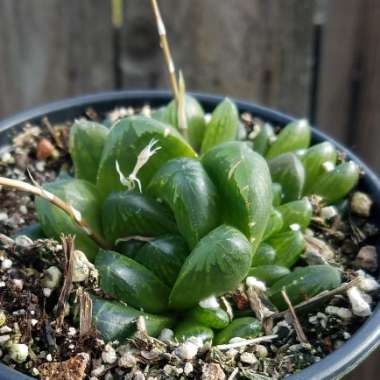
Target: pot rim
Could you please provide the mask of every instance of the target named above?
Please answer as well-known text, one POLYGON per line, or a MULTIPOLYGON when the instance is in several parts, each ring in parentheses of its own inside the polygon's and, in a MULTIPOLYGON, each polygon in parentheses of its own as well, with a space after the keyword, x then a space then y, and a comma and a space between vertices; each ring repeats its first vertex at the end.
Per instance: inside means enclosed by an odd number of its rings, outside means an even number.
MULTIPOLYGON (((122 91, 111 91, 73 97, 49 103, 19 112, 0 121, 0 149, 4 142, 1 138, 7 131, 13 128, 19 128, 27 122, 36 122, 46 115, 53 123, 72 119, 81 114, 89 107, 104 112, 118 106, 122 106, 150 104, 154 106, 163 105, 173 98, 168 90, 124 90, 122 91)), ((300 380, 304 379, 315 380, 339 378, 348 373, 380 345, 380 303, 374 310, 372 316, 339 348, 316 363, 295 374, 288 376, 288 380, 300 380)), ((375 205, 380 208, 380 181, 376 174, 353 153, 347 148, 319 130, 313 128, 313 142, 329 141, 352 160, 359 164, 365 173, 360 182, 362 187, 371 194, 375 205)), ((246 101, 236 99, 232 99, 237 105, 239 112, 249 112, 256 116, 273 123, 282 126, 296 119, 284 113, 246 101)), ((213 95, 202 93, 189 93, 198 99, 207 111, 211 111, 224 96, 213 95)), ((10 380, 34 379, 11 368, 0 362, 0 378, 6 378, 10 380)))

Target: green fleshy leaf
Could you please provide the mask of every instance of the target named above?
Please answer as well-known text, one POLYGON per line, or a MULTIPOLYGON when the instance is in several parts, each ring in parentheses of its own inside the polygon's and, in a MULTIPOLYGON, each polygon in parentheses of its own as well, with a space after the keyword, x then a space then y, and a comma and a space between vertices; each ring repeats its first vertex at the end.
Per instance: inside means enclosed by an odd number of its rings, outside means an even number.
POLYGON ((183 265, 170 295, 170 306, 174 309, 186 309, 195 306, 199 301, 212 295, 218 296, 219 295, 236 288, 246 275, 250 266, 252 257, 252 249, 250 244, 243 234, 235 228, 226 225, 222 225, 209 233, 200 241, 188 257, 183 265))
POLYGON ((273 182, 277 182, 282 186, 283 196, 283 202, 288 202, 299 199, 302 195, 305 178, 305 173, 303 165, 297 156, 293 153, 285 153, 269 161, 269 166, 273 182))
POLYGON ((136 322, 139 316, 144 316, 145 324, 149 336, 157 337, 164 328, 170 328, 173 324, 173 319, 168 317, 155 315, 142 312, 124 304, 114 301, 104 300, 98 297, 92 296, 92 316, 93 322, 96 328, 100 333, 102 337, 105 341, 112 341, 117 340, 122 343, 128 338, 132 337, 136 331, 136 322))
POLYGON ((121 191, 126 189, 121 183, 119 174, 116 169, 116 161, 118 162, 121 171, 125 177, 129 176, 134 168, 139 154, 145 148, 153 141, 157 141, 153 148, 161 147, 143 166, 139 171, 137 176, 141 183, 143 190, 154 174, 169 160, 178 157, 195 157, 196 153, 175 129, 168 125, 143 116, 132 116, 121 120, 114 125, 110 132, 105 145, 99 167, 97 181, 97 185, 101 194, 104 198, 112 191, 121 191))
POLYGON ((217 308, 205 308, 197 306, 190 311, 188 315, 190 319, 194 320, 201 324, 210 328, 219 330, 227 327, 230 322, 229 316, 226 311, 219 307, 217 308))
POLYGON ((259 280, 264 282, 267 286, 271 286, 284 276, 288 275, 291 272, 288 268, 276 265, 263 265, 254 267, 249 270, 248 276, 252 276, 259 280))
POLYGON ((309 194, 309 191, 318 180, 321 175, 325 173, 323 166, 326 162, 330 162, 330 163, 335 165, 337 156, 336 149, 330 142, 324 142, 313 146, 306 150, 306 151, 300 158, 304 166, 305 170, 305 177, 304 194, 309 194))
POLYGON ((204 342, 211 342, 213 338, 214 334, 212 329, 194 320, 185 320, 177 325, 175 328, 175 337, 179 342, 183 342, 192 337, 200 338, 204 342))
POLYGON ((141 194, 126 191, 122 192, 112 192, 106 199, 103 206, 102 215, 102 222, 104 234, 107 240, 113 243, 120 239, 136 235, 149 237, 153 237, 168 233, 177 231, 174 217, 169 209, 164 205, 151 198, 141 194))
POLYGON ((308 148, 310 144, 311 138, 311 128, 309 124, 306 120, 298 120, 290 123, 284 127, 278 135, 277 138, 269 148, 268 152, 266 153, 266 157, 268 160, 288 152, 292 152, 297 150, 304 149, 308 148))
POLYGON ((75 121, 75 122, 70 131, 69 148, 70 154, 72 158, 75 170, 75 174, 77 178, 86 180, 92 183, 96 183, 97 173, 102 153, 108 134, 109 130, 101 124, 83 119, 75 121))
POLYGON ((273 182, 272 185, 272 191, 273 197, 272 201, 273 207, 277 207, 281 205, 282 201, 282 187, 279 183, 273 182))
POLYGON ((264 158, 257 153, 253 151, 243 142, 229 142, 218 146, 206 153, 202 158, 202 162, 206 170, 216 186, 221 196, 221 208, 224 215, 224 219, 226 223, 234 226, 242 231, 248 238, 252 244, 254 252, 260 243, 269 219, 272 206, 272 198, 271 179, 267 164, 264 158))
POLYGON ((293 266, 298 260, 304 249, 305 243, 303 235, 301 231, 295 231, 291 230, 289 231, 280 233, 268 239, 267 243, 273 247, 276 252, 276 257, 273 264, 283 266, 289 268, 293 266))
POLYGON ((125 302, 139 309, 153 313, 161 313, 167 309, 168 297, 170 289, 149 270, 134 260, 115 252, 100 249, 96 258, 95 265, 99 272, 100 286, 104 291, 117 299, 125 302))
POLYGON ((269 290, 268 295, 270 299, 279 310, 284 310, 288 307, 281 293, 282 290, 285 290, 292 304, 296 305, 324 291, 335 289, 337 287, 341 284, 341 279, 340 272, 335 268, 329 265, 314 265, 299 269, 283 277, 274 284, 269 290))
POLYGON ((193 248, 201 238, 218 225, 220 221, 218 195, 215 187, 200 162, 194 159, 184 158, 180 158, 171 160, 166 164, 156 173, 148 187, 148 192, 167 203, 173 212, 179 231, 187 242, 190 248, 193 248))
POLYGON ((282 214, 283 224, 282 230, 287 230, 291 224, 297 224, 304 230, 310 224, 313 212, 312 205, 307 197, 301 199, 296 201, 286 203, 278 207, 278 211, 282 214))
MULTIPOLYGON (((206 125, 203 108, 195 98, 189 95, 185 95, 185 111, 188 129, 187 133, 190 144, 192 145, 194 149, 199 150, 204 136, 206 125)), ((171 125, 178 129, 178 117, 176 101, 172 100, 166 107, 162 107, 152 113, 152 118, 171 125)))
POLYGON ((203 153, 220 144, 225 142, 235 140, 239 126, 239 115, 235 104, 230 99, 226 98, 214 109, 210 122, 207 125, 202 144, 201 150, 203 153))
POLYGON ((277 210, 273 208, 271 212, 269 220, 266 229, 264 233, 263 240, 267 239, 282 229, 284 223, 282 214, 277 210))
MULTIPOLYGON (((97 190, 94 185, 86 181, 77 179, 71 180, 59 180, 45 185, 44 189, 54 194, 80 212, 81 216, 89 225, 92 230, 100 236, 102 236, 100 221, 100 210, 99 205, 101 204, 97 190)), ((39 222, 46 236, 56 239, 60 239, 61 234, 72 235, 76 235, 75 244, 76 248, 84 252, 90 260, 94 259, 98 250, 97 244, 64 212, 49 202, 41 198, 36 198, 35 203, 39 222)))
POLYGON ((352 190, 359 180, 360 170, 357 164, 351 161, 338 165, 334 170, 324 173, 310 189, 310 193, 316 194, 322 197, 326 203, 333 203, 343 198, 352 190))
POLYGON ((260 336, 262 333, 262 327, 260 323, 256 318, 248 317, 239 318, 232 321, 231 324, 217 334, 214 339, 214 345, 228 344, 231 339, 236 337, 243 338, 254 338, 260 336))
POLYGON ((174 235, 165 235, 152 240, 148 242, 139 250, 135 256, 135 260, 150 270, 161 280, 168 286, 172 286, 175 282, 179 272, 189 252, 186 244, 182 237, 174 235))
POLYGON ((276 256, 276 252, 273 247, 266 243, 261 243, 260 245, 254 254, 252 259, 251 266, 253 267, 272 264, 274 261, 276 256))
POLYGON ((260 127, 260 131, 254 139, 253 142, 253 148, 255 151, 263 156, 265 156, 266 153, 271 143, 275 138, 275 134, 273 128, 270 124, 266 123, 261 126, 260 127))

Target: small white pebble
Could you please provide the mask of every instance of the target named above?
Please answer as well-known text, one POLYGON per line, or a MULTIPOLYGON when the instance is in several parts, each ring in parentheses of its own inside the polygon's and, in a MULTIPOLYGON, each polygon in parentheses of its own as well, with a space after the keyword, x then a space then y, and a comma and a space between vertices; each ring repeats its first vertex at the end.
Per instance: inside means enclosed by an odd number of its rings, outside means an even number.
POLYGON ((325 310, 326 313, 330 315, 334 315, 344 320, 350 320, 352 317, 353 316, 351 311, 349 309, 342 307, 331 306, 327 306, 325 310))
POLYGON ((1 345, 9 341, 10 339, 10 335, 0 335, 0 345, 1 345))
POLYGON ((190 362, 186 362, 185 366, 184 367, 184 373, 186 376, 190 375, 193 371, 193 366, 190 362))
POLYGON ((267 348, 263 345, 258 344, 258 345, 255 346, 255 351, 258 357, 260 358, 264 358, 268 356, 268 352, 267 348))
POLYGON ((51 295, 53 290, 49 288, 43 288, 43 293, 46 298, 49 298, 51 295))
POLYGON ((199 337, 194 336, 189 338, 185 341, 188 342, 189 342, 197 346, 199 349, 203 347, 204 345, 203 340, 199 337))
POLYGON ((31 325, 33 326, 37 325, 38 321, 37 319, 31 319, 31 325))
POLYGON ((199 302, 199 306, 205 309, 216 309, 220 306, 218 301, 216 297, 212 295, 204 299, 199 302))
POLYGON ((204 117, 205 123, 208 124, 211 120, 212 115, 210 113, 206 113, 204 117))
POLYGON ((8 346, 8 353, 11 359, 17 363, 21 363, 25 362, 29 354, 29 350, 27 345, 25 344, 21 344, 13 343, 8 346))
POLYGON ((344 339, 346 339, 346 340, 350 338, 351 338, 351 334, 348 332, 344 332, 343 335, 344 339))
POLYGON ((252 276, 250 276, 246 278, 246 283, 247 287, 251 287, 265 292, 266 291, 266 287, 265 283, 252 276))
POLYGON ((257 363, 258 361, 256 357, 253 353, 247 352, 245 352, 241 354, 240 359, 241 362, 247 364, 252 365, 257 363))
POLYGON ((371 292, 377 290, 380 286, 380 285, 375 279, 375 278, 361 270, 356 271, 360 279, 358 286, 359 289, 365 292, 371 292))
POLYGON ((40 374, 39 370, 35 367, 33 367, 31 371, 31 374, 36 377, 40 374))
POLYGON ((239 352, 239 351, 233 348, 228 350, 227 350, 225 354, 228 358, 234 360, 232 359, 236 359, 235 358, 239 352))
POLYGON ((77 330, 73 327, 69 327, 68 331, 68 335, 71 336, 75 336, 77 332, 77 330))
POLYGON ((51 354, 50 353, 46 355, 46 360, 49 362, 51 362, 53 359, 51 354))
POLYGON ((22 279, 13 279, 13 283, 14 285, 18 290, 22 290, 23 288, 23 286, 24 284, 22 279))
POLYGON ((158 338, 160 340, 166 343, 166 342, 170 342, 172 341, 174 337, 174 333, 173 330, 166 328, 164 328, 161 332, 158 338))
POLYGON ((326 206, 328 207, 323 207, 320 212, 321 217, 325 220, 329 220, 333 218, 338 215, 338 213, 336 207, 332 206, 326 206))
POLYGON ((132 368, 136 365, 137 361, 136 358, 131 354, 132 353, 126 352, 119 358, 118 363, 119 366, 125 368, 132 368))
POLYGON ((95 368, 91 371, 91 376, 95 377, 99 377, 102 376, 105 371, 105 366, 103 365, 101 365, 95 368))
POLYGON ((198 350, 198 346, 191 342, 184 342, 176 348, 175 353, 177 356, 184 360, 192 360, 197 354, 198 350))
POLYGON ((11 268, 13 264, 12 260, 11 260, 7 258, 2 261, 1 267, 3 270, 7 270, 11 268))
POLYGON ((26 215, 28 212, 28 210, 26 206, 25 205, 21 205, 19 208, 20 213, 24 215, 26 215))
POLYGON ((3 281, 0 281, 0 288, 7 286, 5 285, 7 284, 3 281))
POLYGON ((371 310, 370 306, 363 297, 363 296, 360 291, 357 287, 351 287, 347 292, 348 297, 350 301, 352 308, 352 312, 356 315, 361 317, 365 317, 371 315, 371 310))
POLYGON ((6 334, 11 332, 12 330, 13 329, 8 326, 4 326, 0 328, 0 334, 6 334))
POLYGON ((15 241, 16 245, 26 248, 31 246, 34 244, 32 239, 25 235, 20 235, 16 237, 14 241, 15 241))
POLYGON ((8 218, 8 214, 5 212, 0 212, 0 222, 3 222, 7 220, 8 218))
POLYGON ((41 283, 44 288, 54 289, 54 288, 58 287, 62 277, 62 273, 59 268, 55 266, 51 266, 44 271, 44 275, 42 280, 41 283))
POLYGON ((373 203, 372 199, 366 194, 362 192, 355 192, 352 197, 351 202, 351 211, 352 211, 358 215, 362 216, 367 217, 370 215, 370 211, 373 203))
POLYGON ((45 162, 43 161, 37 161, 35 165, 35 166, 38 171, 43 172, 45 169, 45 162))
POLYGON ((103 362, 108 363, 106 364, 111 364, 115 363, 117 359, 117 355, 115 349, 109 344, 107 344, 104 349, 101 355, 103 362))

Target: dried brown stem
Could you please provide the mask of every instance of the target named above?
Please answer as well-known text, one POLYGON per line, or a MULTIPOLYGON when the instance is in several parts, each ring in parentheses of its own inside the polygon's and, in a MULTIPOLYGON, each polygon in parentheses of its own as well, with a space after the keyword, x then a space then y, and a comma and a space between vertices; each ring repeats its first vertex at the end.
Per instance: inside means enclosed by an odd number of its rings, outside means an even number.
POLYGON ((48 118, 46 116, 42 118, 42 122, 46 127, 54 140, 56 144, 59 148, 63 149, 63 144, 61 140, 58 136, 56 132, 50 122, 48 118))
POLYGON ((159 36, 160 38, 160 45, 163 51, 164 56, 166 64, 168 69, 172 90, 178 105, 178 85, 175 70, 175 66, 172 57, 167 37, 166 30, 157 2, 157 0, 151 0, 151 3, 155 17, 159 36))
POLYGON ((69 205, 53 194, 41 188, 19 180, 10 179, 5 177, 0 177, 0 186, 1 186, 32 194, 40 197, 46 200, 62 210, 72 219, 73 219, 78 226, 91 238, 100 246, 104 248, 110 248, 109 244, 100 236, 95 233, 90 227, 87 222, 83 219, 79 211, 73 207, 69 205))
MULTIPOLYGON (((297 311, 301 310, 306 309, 314 304, 320 303, 329 299, 336 295, 345 293, 349 289, 354 286, 357 285, 361 278, 357 277, 349 282, 343 284, 337 288, 330 291, 326 291, 319 294, 305 301, 294 306, 294 310, 297 311)), ((283 318, 288 311, 287 310, 273 314, 270 318, 275 319, 283 318)))
POLYGON ((92 326, 92 302, 91 298, 88 293, 82 290, 81 290, 79 294, 80 316, 80 336, 84 336, 85 335, 91 330, 92 326))
POLYGON ((293 325, 297 335, 298 339, 301 343, 308 343, 308 340, 303 330, 295 311, 291 302, 285 290, 282 290, 281 293, 284 299, 287 304, 293 321, 293 325))

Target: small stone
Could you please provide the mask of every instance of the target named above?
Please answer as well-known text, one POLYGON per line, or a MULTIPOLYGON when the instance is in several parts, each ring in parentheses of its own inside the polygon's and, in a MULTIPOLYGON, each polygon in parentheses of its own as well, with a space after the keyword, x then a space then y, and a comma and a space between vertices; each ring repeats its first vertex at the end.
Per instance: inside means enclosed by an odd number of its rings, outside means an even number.
POLYGON ((360 280, 358 286, 358 288, 364 292, 372 292, 378 289, 379 289, 380 285, 376 280, 376 279, 362 270, 359 270, 355 273, 357 273, 360 280))
POLYGON ((32 376, 33 376, 37 377, 40 373, 38 369, 35 367, 33 367, 31 371, 32 376))
POLYGON ((328 221, 332 219, 338 215, 338 213, 336 207, 332 206, 326 206, 328 207, 323 207, 320 211, 320 216, 321 216, 323 220, 328 221))
POLYGON ((2 288, 6 286, 6 283, 4 281, 0 281, 0 288, 2 288))
POLYGON ((256 357, 253 353, 247 352, 245 352, 241 354, 240 359, 241 362, 247 364, 252 365, 257 363, 258 361, 256 357))
POLYGON ((226 377, 224 372, 219 364, 215 363, 206 363, 203 367, 201 380, 224 380, 226 377))
POLYGON ((3 222, 7 220, 8 218, 8 214, 5 212, 0 212, 0 222, 3 222))
POLYGON ((13 343, 8 346, 8 353, 11 359, 16 362, 20 364, 26 361, 27 358, 29 354, 29 350, 27 345, 25 344, 13 343))
POLYGON ((344 332, 343 335, 344 339, 346 339, 346 340, 350 338, 351 338, 351 334, 348 332, 344 332))
POLYGON ((44 161, 37 161, 35 165, 36 169, 41 172, 45 171, 45 166, 46 166, 44 161))
POLYGON ((0 338, 0 345, 1 345, 9 341, 10 339, 10 335, 1 335, 0 338))
POLYGON ((117 359, 117 355, 115 349, 109 344, 107 344, 104 349, 101 355, 102 359, 104 363, 111 364, 115 363, 117 359))
POLYGON ((263 345, 257 344, 255 347, 255 351, 258 357, 260 358, 264 358, 268 356, 268 352, 267 348, 263 345))
POLYGON ((107 372, 104 377, 104 380, 114 380, 114 378, 111 372, 107 372))
POLYGON ((98 366, 91 371, 91 376, 95 377, 99 377, 103 375, 105 371, 105 367, 104 365, 100 365, 98 366))
POLYGON ((38 160, 46 160, 47 158, 52 157, 56 158, 60 155, 59 154, 57 150, 49 140, 45 138, 42 138, 38 143, 37 147, 37 151, 36 155, 38 160))
POLYGON ((250 276, 246 278, 246 283, 247 287, 251 287, 255 289, 257 289, 264 292, 266 291, 266 287, 265 283, 259 280, 252 276, 250 276))
POLYGON ((226 354, 226 355, 229 359, 234 360, 237 355, 239 352, 239 351, 233 348, 228 350, 227 350, 225 354, 226 354))
POLYGON ((360 267, 369 271, 370 272, 376 272, 378 267, 378 262, 376 248, 375 246, 368 245, 363 247, 359 250, 357 257, 356 255, 356 260, 360 267))
POLYGON ((197 355, 198 351, 198 346, 195 344, 191 342, 186 341, 180 345, 176 348, 175 353, 177 356, 184 360, 191 360, 197 355))
POLYGON ((133 380, 145 380, 145 376, 141 371, 137 371, 134 373, 133 380))
POLYGON ((41 282, 41 283, 44 288, 53 289, 58 287, 60 283, 62 277, 62 273, 59 268, 55 266, 50 267, 44 271, 44 276, 41 282))
POLYGON ((353 316, 351 311, 349 309, 342 307, 331 306, 327 306, 325 310, 326 313, 330 315, 334 315, 337 316, 343 320, 350 320, 352 317, 353 316))
POLYGON ((49 298, 51 295, 53 290, 49 288, 43 288, 43 293, 46 298, 49 298))
POLYGON ((20 235, 16 237, 14 241, 15 241, 16 245, 21 246, 19 247, 27 248, 33 245, 34 243, 32 239, 31 240, 28 236, 22 235, 20 235))
POLYGON ((68 331, 68 335, 71 336, 75 336, 77 332, 76 328, 72 327, 69 327, 68 331))
POLYGON ((4 270, 7 270, 11 268, 13 264, 12 260, 11 260, 7 258, 3 260, 1 264, 1 268, 4 270))
POLYGON ((10 328, 10 327, 6 325, 0 328, 0 334, 6 334, 12 332, 12 328, 10 328))
POLYGON ((353 194, 351 201, 351 211, 360 216, 366 217, 370 216, 370 212, 373 202, 370 197, 366 194, 358 191, 353 194))
POLYGON ((74 250, 73 267, 73 271, 72 282, 81 282, 86 281, 90 278, 94 278, 94 279, 98 278, 98 272, 94 265, 88 260, 86 256, 83 252, 79 250, 74 250))
POLYGON ((24 215, 26 215, 28 212, 28 210, 26 206, 25 205, 21 205, 19 208, 20 213, 24 215))
POLYGON ((50 353, 46 355, 46 360, 49 362, 51 362, 53 359, 51 354, 50 353))
POLYGON ((137 360, 136 359, 131 353, 127 352, 126 352, 119 358, 118 363, 119 366, 125 368, 132 368, 137 364, 137 360))
POLYGON ((166 328, 164 328, 161 332, 158 338, 160 340, 166 343, 168 343, 172 341, 174 337, 174 333, 173 330, 166 328))
POLYGON ((193 372, 193 366, 190 362, 186 362, 185 366, 184 367, 184 373, 187 377, 188 376, 193 372))
POLYGON ((351 304, 352 308, 352 312, 356 315, 362 317, 366 317, 370 315, 371 315, 371 310, 370 306, 363 297, 362 293, 360 291, 357 287, 354 286, 347 291, 347 294, 351 304))
POLYGON ((6 322, 7 318, 5 313, 3 309, 2 311, 0 308, 0 327, 2 327, 6 322))
POLYGON ((13 283, 16 289, 20 290, 24 289, 23 288, 24 283, 22 279, 13 279, 13 283))
POLYGON ((216 297, 212 295, 213 296, 208 297, 204 299, 199 302, 199 306, 205 309, 216 309, 220 306, 218 301, 216 297))
POLYGON ((327 260, 333 259, 335 255, 331 248, 322 240, 311 236, 305 236, 305 252, 313 252, 327 260))

